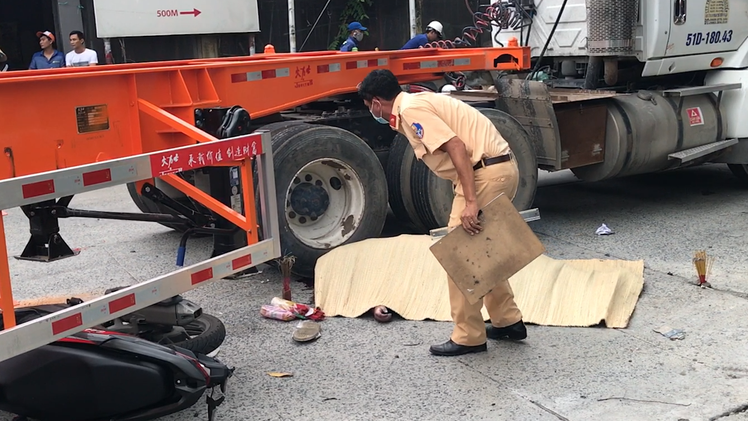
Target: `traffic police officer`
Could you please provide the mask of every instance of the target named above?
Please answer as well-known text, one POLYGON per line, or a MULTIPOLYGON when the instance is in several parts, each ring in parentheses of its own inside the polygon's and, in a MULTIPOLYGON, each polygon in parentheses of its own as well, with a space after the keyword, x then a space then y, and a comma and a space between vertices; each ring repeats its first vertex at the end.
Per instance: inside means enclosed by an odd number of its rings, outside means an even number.
MULTIPOLYGON (((368 74, 358 87, 359 94, 375 119, 407 137, 418 159, 422 160, 438 177, 451 180, 456 188, 449 221, 449 227, 461 226, 472 235, 482 230, 478 218, 479 210, 502 193, 513 199, 517 191, 519 175, 518 168, 508 144, 490 120, 470 105, 446 95, 427 92, 412 94, 403 92, 394 74, 388 70, 378 69, 368 74)), ((451 336, 447 342, 430 347, 431 354, 453 356, 487 350, 487 338, 521 340, 526 338, 527 332, 508 280, 503 280, 481 301, 472 306, 451 278, 448 282, 451 310, 454 326, 451 336), (481 311, 484 303, 492 324, 485 326, 481 311)))

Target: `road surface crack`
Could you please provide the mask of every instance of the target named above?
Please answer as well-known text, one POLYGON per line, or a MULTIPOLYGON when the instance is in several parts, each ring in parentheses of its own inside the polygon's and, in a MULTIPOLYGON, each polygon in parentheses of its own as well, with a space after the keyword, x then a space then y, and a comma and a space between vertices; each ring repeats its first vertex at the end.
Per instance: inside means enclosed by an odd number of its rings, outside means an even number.
MULTIPOLYGON (((570 421, 568 418, 543 405, 540 403, 515 391, 512 392, 518 396, 536 406, 542 410, 556 417, 561 421, 570 421)), ((505 388, 504 384, 488 375, 475 369, 465 362, 463 361, 457 361, 461 364, 477 373, 490 381, 495 383, 505 388)))
POLYGON ((733 415, 744 413, 748 410, 748 404, 744 404, 742 405, 737 407, 730 410, 724 412, 716 416, 709 418, 709 421, 713 421, 733 415))
POLYGON ((569 419, 558 413, 531 399, 523 397, 524 398, 541 409, 553 415, 562 421, 569 421, 569 419))
MULTIPOLYGON (((606 253, 590 248, 582 246, 568 240, 541 232, 535 232, 538 234, 579 248, 585 251, 593 253, 602 254, 608 257, 621 260, 630 260, 627 258, 621 257, 606 253)), ((686 285, 696 286, 693 281, 686 277, 680 275, 676 275, 670 272, 665 272, 649 267, 646 263, 646 258, 645 260, 645 270, 662 275, 666 275, 672 277, 682 280, 686 285)), ((748 300, 748 293, 729 289, 716 288, 712 286, 707 289, 709 289, 725 294, 748 300)))

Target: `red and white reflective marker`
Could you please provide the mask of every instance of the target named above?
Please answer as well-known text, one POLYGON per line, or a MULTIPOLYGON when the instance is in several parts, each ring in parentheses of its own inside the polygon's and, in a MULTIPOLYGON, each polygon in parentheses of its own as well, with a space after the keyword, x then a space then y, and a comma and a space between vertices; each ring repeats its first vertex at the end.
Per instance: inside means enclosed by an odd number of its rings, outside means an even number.
MULTIPOLYGON (((77 328, 99 324, 135 310, 169 298, 161 293, 163 289, 158 286, 145 283, 135 286, 140 288, 131 287, 102 297, 100 302, 92 301, 83 304, 88 304, 88 308, 76 311, 71 314, 54 314, 50 319, 51 336, 55 336, 69 334, 77 328)), ((175 282, 180 279, 189 279, 188 289, 192 289, 198 285, 225 277, 252 266, 254 252, 254 261, 261 263, 271 259, 271 254, 267 248, 267 241, 232 252, 230 260, 225 256, 207 261, 213 263, 206 268, 200 269, 204 264, 200 264, 160 279, 160 283, 169 282, 175 282)))
POLYGON ((6 209, 117 185, 128 183, 193 169, 197 169, 225 162, 242 160, 246 158, 261 155, 264 151, 262 133, 254 133, 248 135, 210 142, 206 142, 154 153, 140 155, 76 167, 5 180, 0 181, 3 193, 0 197, 0 209, 6 209))
POLYGON ((471 62, 471 58, 464 58, 462 59, 455 59, 433 60, 421 61, 419 62, 403 63, 403 70, 437 69, 447 67, 451 67, 468 66, 471 62))
POLYGON ((117 184, 138 174, 134 165, 126 165, 124 166, 118 166, 80 173, 75 173, 68 176, 62 176, 55 178, 50 178, 35 182, 22 185, 22 195, 24 199, 36 198, 56 193, 60 188, 65 189, 74 189, 93 186, 100 184, 113 182, 117 184))
POLYGON ((5 209, 169 174, 257 156, 258 184, 262 205, 262 217, 265 224, 265 240, 159 277, 103 296, 0 332, 0 362, 88 328, 141 309, 203 285, 281 256, 270 133, 258 132, 249 135, 201 143, 173 149, 0 181, 0 209, 5 209))
POLYGON ((339 63, 331 63, 333 64, 318 65, 317 68, 317 73, 328 73, 337 72, 341 71, 341 64, 339 63))
POLYGON ((51 342, 159 302, 248 268, 271 260, 280 256, 279 240, 268 239, 163 276, 158 278, 135 285, 55 313, 0 332, 0 361, 6 360, 15 356, 51 342))
POLYGON ((231 82, 234 83, 257 81, 259 80, 281 78, 290 76, 290 68, 281 68, 279 69, 273 69, 243 73, 231 74, 231 82))
POLYGON ((388 59, 370 59, 368 60, 361 60, 346 62, 346 70, 349 70, 363 68, 370 68, 375 67, 386 66, 388 62, 388 59))

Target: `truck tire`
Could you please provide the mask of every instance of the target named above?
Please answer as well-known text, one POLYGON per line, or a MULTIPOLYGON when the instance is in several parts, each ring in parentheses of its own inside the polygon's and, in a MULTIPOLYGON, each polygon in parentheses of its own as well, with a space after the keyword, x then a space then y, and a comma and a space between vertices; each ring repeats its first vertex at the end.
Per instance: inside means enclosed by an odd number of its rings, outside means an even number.
MULTIPOLYGON (((436 177, 423 162, 417 161, 407 139, 400 134, 394 139, 388 163, 388 186, 390 190, 390 206, 400 222, 415 229, 418 233, 427 234, 429 230, 447 226, 454 192, 451 182, 436 177)), ((518 211, 526 210, 532 206, 537 188, 537 159, 531 137, 513 117, 501 111, 488 108, 478 108, 478 110, 492 120, 513 151, 518 164, 520 175, 518 190, 513 202, 518 211)))
POLYGON ((380 235, 385 223, 387 212, 387 181, 382 165, 374 152, 362 139, 350 132, 339 128, 305 123, 287 124, 278 123, 261 129, 271 131, 282 255, 294 255, 296 259, 292 271, 299 276, 312 278, 317 259, 335 247, 380 235))
POLYGON ((537 188, 538 176, 537 156, 532 138, 517 120, 510 115, 502 111, 491 108, 476 108, 492 121, 499 131, 504 139, 508 142, 517 162, 519 171, 519 184, 513 203, 518 211, 526 210, 530 208, 534 201, 537 188))
POLYGON ((417 216, 423 227, 426 227, 425 234, 430 230, 447 226, 449 222, 452 205, 454 197, 454 190, 452 182, 438 177, 422 162, 415 159, 411 170, 411 196, 416 212, 417 216))
POLYGON ((398 133, 395 137, 390 147, 387 163, 386 175, 388 184, 388 190, 389 206, 398 222, 409 229, 417 229, 417 226, 410 213, 406 207, 406 203, 410 202, 410 197, 404 197, 402 184, 410 185, 410 171, 406 169, 404 163, 408 160, 414 159, 414 153, 407 139, 402 135, 398 133))

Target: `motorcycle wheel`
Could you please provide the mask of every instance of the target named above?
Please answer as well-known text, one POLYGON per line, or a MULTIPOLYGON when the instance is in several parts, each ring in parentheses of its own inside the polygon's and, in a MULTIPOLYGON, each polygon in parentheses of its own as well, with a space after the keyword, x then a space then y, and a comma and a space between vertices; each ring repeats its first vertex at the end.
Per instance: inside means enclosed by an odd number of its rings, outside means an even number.
POLYGON ((218 349, 225 339, 226 335, 225 325, 216 317, 207 313, 203 313, 202 315, 189 324, 183 327, 191 338, 182 341, 178 341, 167 343, 162 343, 162 345, 180 347, 196 353, 207 355, 218 349))

